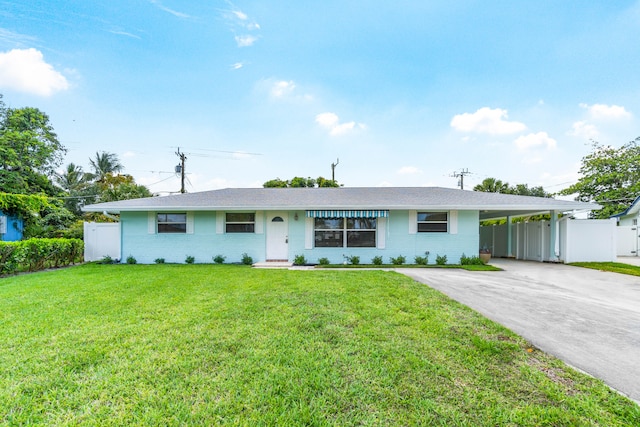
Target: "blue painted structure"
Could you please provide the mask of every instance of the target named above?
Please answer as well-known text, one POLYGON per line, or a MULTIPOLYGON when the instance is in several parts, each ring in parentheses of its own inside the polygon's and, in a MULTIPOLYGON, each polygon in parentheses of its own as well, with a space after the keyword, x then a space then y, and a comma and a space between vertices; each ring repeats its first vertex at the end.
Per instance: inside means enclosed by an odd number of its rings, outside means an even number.
POLYGON ((12 216, 0 211, 0 241, 18 241, 22 239, 24 226, 24 221, 20 218, 12 216))
MULTIPOLYGON (((261 225, 256 224, 256 233, 225 233, 216 226, 218 216, 224 216, 224 212, 208 211, 192 212, 193 228, 191 233, 156 233, 150 215, 146 212, 121 212, 122 238, 122 259, 132 255, 140 263, 153 263, 156 258, 164 258, 166 262, 183 263, 187 256, 194 256, 196 263, 211 263, 214 256, 221 255, 226 256, 226 262, 240 262, 245 252, 257 262, 266 260, 267 232, 266 215, 257 215, 256 221, 262 221, 261 225)), ((450 263, 457 263, 463 253, 469 256, 477 255, 479 244, 478 211, 458 211, 457 216, 457 233, 410 233, 410 215, 408 210, 389 211, 385 230, 378 228, 377 233, 384 233, 385 246, 370 248, 310 248, 305 239, 310 220, 305 217, 305 211, 287 211, 288 237, 288 260, 292 262, 296 255, 304 255, 309 262, 316 263, 322 257, 328 258, 331 263, 342 263, 345 255, 360 257, 362 263, 369 263, 374 256, 382 256, 385 263, 389 263, 389 257, 405 256, 408 264, 413 262, 415 256, 424 256, 426 251, 430 252, 430 263, 434 263, 436 255, 446 255, 450 263)))

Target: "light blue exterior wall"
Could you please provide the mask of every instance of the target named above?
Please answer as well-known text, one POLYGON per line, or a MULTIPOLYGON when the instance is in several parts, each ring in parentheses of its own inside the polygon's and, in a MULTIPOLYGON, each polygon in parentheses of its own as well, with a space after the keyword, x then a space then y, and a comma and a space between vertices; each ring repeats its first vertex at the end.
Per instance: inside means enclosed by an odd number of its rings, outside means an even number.
MULTIPOLYGON (((121 254, 124 262, 128 256, 132 256, 140 263, 153 263, 156 258, 164 258, 165 262, 184 263, 187 256, 194 256, 196 263, 212 263, 213 256, 222 255, 226 257, 226 262, 241 262, 243 252, 248 254, 256 262, 266 261, 267 230, 266 215, 258 215, 261 224, 256 224, 256 228, 263 233, 225 233, 217 227, 216 217, 225 213, 207 212, 194 212, 192 234, 157 234, 154 230, 156 225, 150 224, 148 212, 122 212, 121 217, 121 254)), ((345 255, 358 255, 361 263, 370 263, 373 256, 382 256, 384 263, 389 263, 390 257, 405 256, 408 263, 413 263, 415 255, 424 256, 426 251, 430 252, 429 263, 435 263, 436 255, 446 255, 449 263, 458 263, 462 253, 470 256, 478 254, 479 244, 479 211, 457 211, 457 233, 418 233, 410 234, 410 211, 389 211, 384 234, 385 248, 306 248, 308 232, 306 228, 305 211, 292 211, 287 213, 289 252, 289 261, 293 261, 296 255, 304 255, 308 262, 317 263, 320 258, 328 258, 331 263, 342 263, 345 255)), ((449 228, 451 232, 452 225, 450 220, 449 228)))
POLYGON ((148 212, 122 212, 121 217, 121 245, 122 262, 126 261, 126 257, 133 256, 138 263, 154 263, 155 259, 164 258, 166 263, 184 263, 187 256, 193 256, 196 263, 212 263, 215 256, 220 255, 226 256, 226 262, 241 262, 242 254, 246 253, 256 261, 264 260, 265 248, 265 234, 242 233, 220 234, 216 233, 216 212, 193 212, 193 234, 173 233, 150 233, 150 229, 155 229, 154 223, 150 226, 148 212))
POLYGON ((0 211, 0 216, 6 216, 6 233, 0 234, 0 241, 18 241, 22 239, 23 233, 24 223, 22 219, 8 215, 0 211))
MULTIPOLYGON (((479 243, 479 211, 459 211, 457 219, 457 233, 420 233, 410 234, 410 228, 409 211, 390 211, 387 220, 385 234, 385 249, 375 248, 324 248, 304 249, 304 222, 291 231, 298 238, 294 241, 297 245, 291 245, 292 256, 303 254, 309 262, 317 263, 320 258, 326 257, 332 263, 341 263, 345 261, 345 255, 354 256, 359 256, 361 263, 371 263, 372 257, 381 256, 384 263, 390 263, 390 257, 405 256, 407 264, 413 264, 415 256, 425 256, 425 252, 429 251, 429 263, 433 264, 437 255, 446 255, 449 263, 453 264, 458 263, 462 254, 469 256, 478 255, 479 243)), ((305 215, 304 211, 298 214, 301 218, 305 215)))

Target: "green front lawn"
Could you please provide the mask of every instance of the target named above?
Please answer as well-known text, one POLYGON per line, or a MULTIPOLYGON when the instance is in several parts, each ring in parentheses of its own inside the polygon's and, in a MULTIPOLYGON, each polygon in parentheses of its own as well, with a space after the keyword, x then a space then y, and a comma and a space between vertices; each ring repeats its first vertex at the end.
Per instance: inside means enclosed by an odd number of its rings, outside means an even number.
POLYGON ((513 333, 431 289, 397 273, 380 271, 309 271, 263 270, 237 266, 193 265, 87 265, 56 271, 0 278, 0 424, 88 425, 376 425, 561 426, 592 425, 609 426, 640 425, 640 408, 599 381, 579 373, 534 348, 513 333))
POLYGON ((638 276, 640 276, 640 267, 638 266, 627 264, 615 262, 578 262, 574 263, 569 264, 571 265, 578 266, 593 269, 624 274, 638 276))

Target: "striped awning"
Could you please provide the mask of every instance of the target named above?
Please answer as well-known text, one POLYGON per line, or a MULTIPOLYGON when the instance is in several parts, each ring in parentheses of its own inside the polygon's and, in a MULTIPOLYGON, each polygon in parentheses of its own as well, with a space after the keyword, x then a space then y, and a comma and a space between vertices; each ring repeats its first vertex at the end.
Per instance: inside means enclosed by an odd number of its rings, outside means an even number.
POLYGON ((381 217, 385 218, 388 217, 388 210, 306 210, 306 217, 319 218, 377 218, 381 217))

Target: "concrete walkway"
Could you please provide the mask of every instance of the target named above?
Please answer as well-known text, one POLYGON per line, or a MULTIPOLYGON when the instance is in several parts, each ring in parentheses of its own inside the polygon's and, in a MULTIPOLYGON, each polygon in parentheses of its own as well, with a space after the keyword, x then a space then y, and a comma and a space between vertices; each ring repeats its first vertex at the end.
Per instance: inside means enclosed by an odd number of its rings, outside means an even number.
POLYGON ((495 259, 490 263, 505 270, 498 272, 470 272, 463 270, 441 269, 397 269, 397 271, 439 290, 451 297, 516 332, 537 347, 563 360, 573 366, 603 380, 612 387, 640 403, 640 277, 604 272, 559 264, 495 259))

